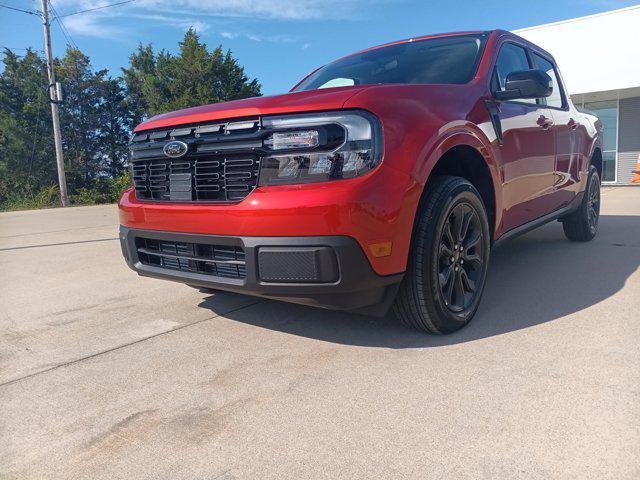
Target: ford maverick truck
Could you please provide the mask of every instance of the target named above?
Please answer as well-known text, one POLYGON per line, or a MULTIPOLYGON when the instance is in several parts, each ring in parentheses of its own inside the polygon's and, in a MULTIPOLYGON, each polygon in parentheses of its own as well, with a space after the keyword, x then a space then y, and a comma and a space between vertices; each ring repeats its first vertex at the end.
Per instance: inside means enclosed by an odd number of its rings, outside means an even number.
POLYGON ((230 291, 327 308, 382 315, 391 308, 405 324, 431 333, 444 334, 458 330, 472 319, 480 302, 492 248, 505 239, 558 219, 570 241, 589 241, 597 234, 602 170, 601 124, 596 117, 575 109, 552 55, 513 33, 498 30, 434 35, 395 42, 352 54, 315 70, 286 94, 205 105, 155 116, 136 127, 130 143, 133 185, 119 201, 121 245, 127 264, 141 275, 181 282, 198 288, 230 291))

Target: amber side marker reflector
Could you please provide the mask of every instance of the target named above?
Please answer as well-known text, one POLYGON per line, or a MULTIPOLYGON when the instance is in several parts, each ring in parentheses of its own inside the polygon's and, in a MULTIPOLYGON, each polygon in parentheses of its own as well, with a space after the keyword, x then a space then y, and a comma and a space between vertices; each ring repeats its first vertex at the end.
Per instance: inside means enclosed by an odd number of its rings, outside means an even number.
POLYGON ((369 244, 368 247, 371 253, 375 257, 381 257, 390 256, 392 251, 392 242, 388 241, 390 242, 386 242, 371 244, 369 244))

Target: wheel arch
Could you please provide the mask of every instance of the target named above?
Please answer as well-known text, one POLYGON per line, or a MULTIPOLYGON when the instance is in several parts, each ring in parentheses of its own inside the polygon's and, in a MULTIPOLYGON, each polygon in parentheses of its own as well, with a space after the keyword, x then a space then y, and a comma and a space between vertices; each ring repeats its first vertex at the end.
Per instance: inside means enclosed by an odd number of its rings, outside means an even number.
POLYGON ((466 179, 478 190, 485 205, 490 223, 490 231, 493 240, 502 220, 502 206, 501 175, 496 158, 488 140, 474 131, 467 129, 449 134, 443 138, 430 149, 428 153, 424 155, 424 161, 418 164, 415 173, 417 179, 423 186, 422 199, 429 190, 429 184, 434 177, 442 175, 455 175, 466 179))
POLYGON ((602 181, 603 167, 603 156, 601 148, 598 145, 594 150, 591 156, 590 161, 590 165, 593 165, 597 170, 601 181, 602 181))

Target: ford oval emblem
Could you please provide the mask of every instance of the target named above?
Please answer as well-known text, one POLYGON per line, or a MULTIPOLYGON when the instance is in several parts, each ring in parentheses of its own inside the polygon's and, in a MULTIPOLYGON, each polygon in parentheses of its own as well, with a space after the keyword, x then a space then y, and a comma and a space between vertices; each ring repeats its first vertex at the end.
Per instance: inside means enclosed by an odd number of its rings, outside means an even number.
POLYGON ((186 154, 188 150, 188 145, 181 141, 171 141, 164 146, 163 151, 167 157, 176 158, 180 157, 186 154))

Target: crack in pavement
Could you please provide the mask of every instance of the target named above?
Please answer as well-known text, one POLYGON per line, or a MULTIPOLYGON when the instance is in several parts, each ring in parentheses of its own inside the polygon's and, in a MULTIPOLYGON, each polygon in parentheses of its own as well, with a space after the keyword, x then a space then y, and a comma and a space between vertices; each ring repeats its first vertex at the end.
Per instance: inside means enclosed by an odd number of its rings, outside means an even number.
POLYGON ((77 244, 88 243, 109 241, 118 240, 118 237, 111 238, 107 238, 90 240, 77 241, 71 242, 66 242, 47 244, 32 245, 15 247, 0 248, 0 251, 5 251, 26 249, 56 246, 60 246, 77 244))
POLYGON ((111 227, 118 226, 110 222, 110 224, 93 226, 91 227, 77 227, 66 229, 37 232, 18 234, 14 235, 0 236, 0 239, 14 238, 27 236, 42 235, 54 233, 60 233, 74 231, 80 231, 92 229, 111 227))
POLYGON ((220 317, 243 309, 257 305, 265 301, 259 300, 252 303, 220 313, 210 317, 187 324, 152 335, 124 344, 120 345, 79 358, 58 364, 51 367, 0 383, 0 388, 11 385, 20 381, 46 373, 90 359, 140 343, 145 341, 151 339, 170 333, 220 317))

